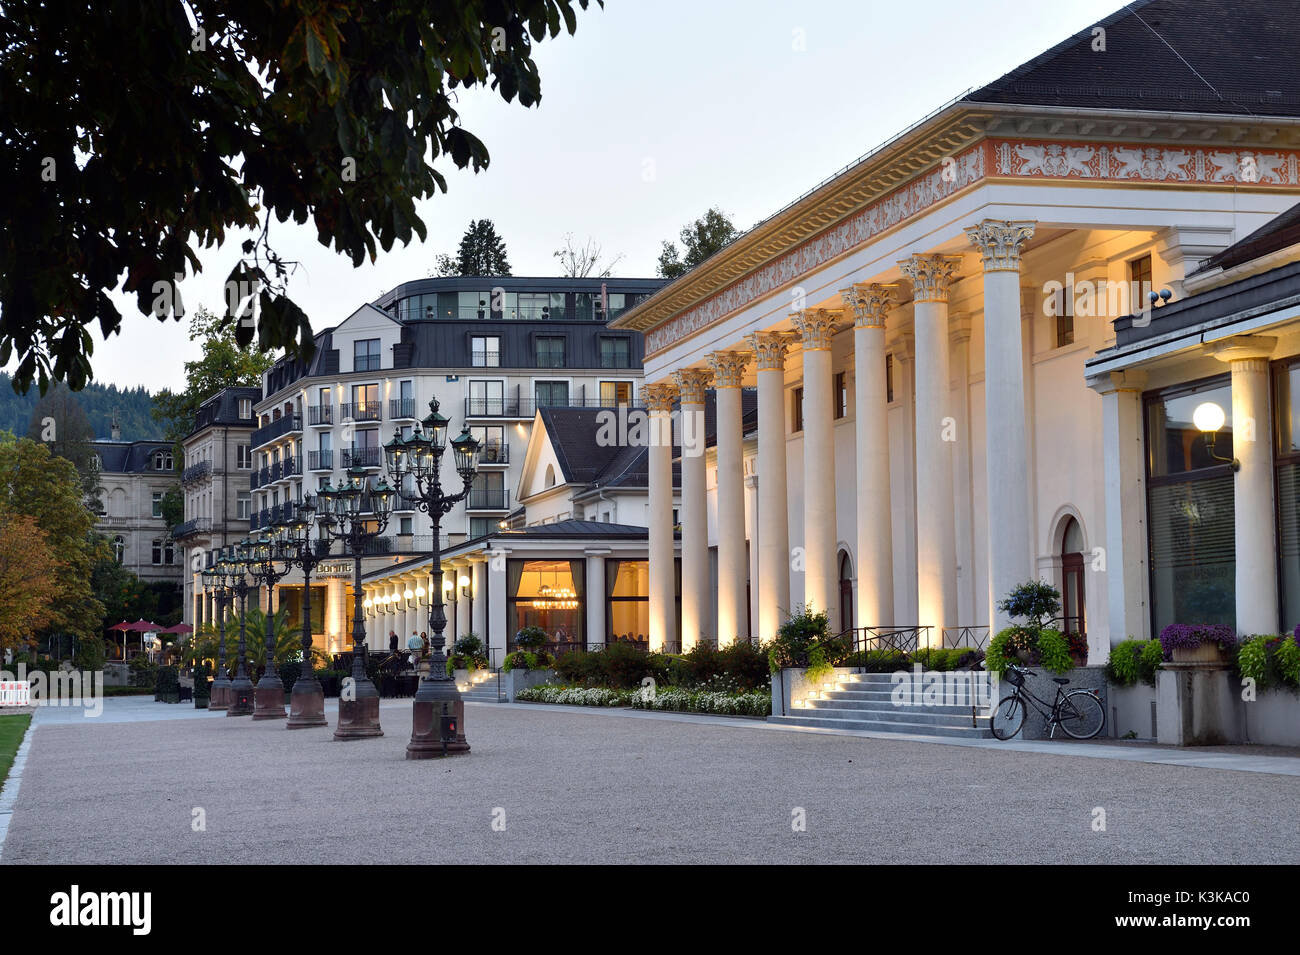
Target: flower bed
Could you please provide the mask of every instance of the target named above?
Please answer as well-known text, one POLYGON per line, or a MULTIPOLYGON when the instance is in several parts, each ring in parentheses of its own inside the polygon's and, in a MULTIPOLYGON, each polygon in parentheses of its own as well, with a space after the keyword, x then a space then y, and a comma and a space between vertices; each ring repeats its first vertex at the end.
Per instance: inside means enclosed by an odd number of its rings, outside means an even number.
POLYGON ((728 693, 706 690, 691 690, 673 687, 654 690, 642 689, 633 690, 596 687, 569 687, 550 685, 543 685, 521 690, 515 699, 530 702, 602 707, 629 707, 648 710, 765 717, 771 713, 771 701, 769 692, 728 693))
POLYGON ((542 685, 520 690, 515 699, 530 702, 585 706, 610 707, 623 707, 631 705, 631 697, 640 691, 610 689, 606 688, 570 687, 550 685, 542 685))

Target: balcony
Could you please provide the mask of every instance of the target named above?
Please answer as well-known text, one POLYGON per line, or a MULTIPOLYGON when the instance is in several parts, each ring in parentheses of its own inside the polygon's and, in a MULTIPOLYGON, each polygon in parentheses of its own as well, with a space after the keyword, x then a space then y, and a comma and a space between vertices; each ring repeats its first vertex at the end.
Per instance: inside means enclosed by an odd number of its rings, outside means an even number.
POLYGON ((371 402, 345 403, 340 404, 340 423, 350 420, 357 422, 377 422, 381 420, 381 407, 379 401, 371 402))
POLYGON ((298 414, 289 414, 253 431, 250 440, 250 445, 253 449, 270 443, 279 438, 289 434, 302 432, 302 416, 298 414))
POLYGON ((419 498, 413 495, 403 494, 398 494, 394 499, 392 509, 395 512, 411 512, 419 510, 419 498))
POLYGON ((509 509, 509 491, 505 489, 471 489, 466 502, 466 510, 484 510, 501 511, 509 509))
POLYGON ((331 448, 321 450, 308 451, 308 471, 333 470, 333 457, 331 448))
POLYGON ((531 419, 539 407, 553 407, 606 409, 643 409, 645 405, 615 398, 591 398, 581 395, 562 401, 539 401, 532 397, 495 397, 485 398, 465 397, 465 418, 498 418, 531 419))
POLYGON ((188 485, 194 483, 207 477, 212 473, 212 465, 211 461, 203 461, 185 468, 182 474, 182 484, 188 485))
POLYGON ((279 464, 280 469, 279 480, 283 480, 295 476, 302 475, 302 470, 301 457, 296 455, 286 456, 279 464))
POLYGON ((208 531, 210 526, 210 520, 206 518, 196 518, 174 526, 171 531, 171 536, 174 541, 180 541, 208 531))
POLYGON ((389 418, 395 420, 416 419, 416 404, 414 398, 389 399, 389 418))
MULTIPOLYGON (((433 534, 411 535, 397 535, 387 535, 371 539, 363 549, 363 556, 378 556, 390 554, 412 554, 431 553, 433 544, 433 534)), ((444 533, 441 537, 441 548, 446 549, 449 545, 449 537, 444 533)))
POLYGON ((346 470, 353 467, 372 468, 379 468, 381 461, 381 448, 375 447, 346 448, 342 449, 341 467, 346 470))
POLYGON ((308 422, 309 426, 331 426, 333 423, 333 404, 325 405, 309 406, 308 411, 308 422))
POLYGON ((252 490, 265 486, 271 482, 271 470, 268 466, 263 468, 250 470, 250 489, 252 490))
POLYGON ((504 466, 509 464, 509 444, 490 444, 481 448, 478 461, 479 467, 504 466))

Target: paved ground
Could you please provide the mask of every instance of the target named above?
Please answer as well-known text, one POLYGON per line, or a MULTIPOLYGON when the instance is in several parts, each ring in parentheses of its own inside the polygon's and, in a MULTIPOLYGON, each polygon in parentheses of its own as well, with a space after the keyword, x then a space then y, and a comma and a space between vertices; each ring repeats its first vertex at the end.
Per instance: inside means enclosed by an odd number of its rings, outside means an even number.
POLYGON ((1291 776, 1012 749, 786 731, 753 722, 524 706, 468 705, 466 722, 474 755, 445 762, 402 759, 411 719, 409 701, 384 701, 385 738, 335 744, 329 728, 288 732, 278 723, 258 723, 145 700, 111 699, 99 720, 81 720, 68 711, 43 710, 38 719, 0 863, 322 862, 1102 862, 1295 863, 1300 855, 1286 832, 1300 807, 1300 784, 1291 776), (792 832, 792 811, 806 812, 806 831, 792 832), (204 809, 206 832, 191 828, 194 808, 204 809), (1093 831, 1102 809, 1106 831, 1093 831))

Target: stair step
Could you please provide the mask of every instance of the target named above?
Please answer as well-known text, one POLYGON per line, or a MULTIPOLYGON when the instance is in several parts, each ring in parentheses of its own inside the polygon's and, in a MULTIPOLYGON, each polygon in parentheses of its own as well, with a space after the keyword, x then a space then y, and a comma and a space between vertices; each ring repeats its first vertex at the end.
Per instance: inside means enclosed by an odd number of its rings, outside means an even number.
POLYGON ((790 726, 879 732, 886 733, 968 738, 992 738, 991 732, 985 724, 975 728, 968 726, 949 726, 919 723, 887 722, 875 720, 843 718, 827 715, 801 716, 769 716, 768 722, 790 726))
MULTIPOLYGON (((867 721, 888 724, 909 724, 931 726, 971 727, 972 723, 969 708, 963 713, 946 714, 942 713, 929 713, 909 708, 905 710, 901 708, 894 710, 869 710, 851 709, 828 706, 802 709, 788 715, 867 721)), ((975 721, 978 726, 981 722, 987 725, 988 720, 977 717, 975 721)))
MULTIPOLYGON (((806 700, 805 705, 811 708, 821 709, 830 708, 887 714, 910 713, 962 716, 969 718, 972 709, 970 705, 947 704, 923 706, 909 706, 895 705, 887 701, 858 700, 842 698, 837 695, 832 697, 806 700)), ((983 711, 985 707, 977 707, 977 711, 983 711)))

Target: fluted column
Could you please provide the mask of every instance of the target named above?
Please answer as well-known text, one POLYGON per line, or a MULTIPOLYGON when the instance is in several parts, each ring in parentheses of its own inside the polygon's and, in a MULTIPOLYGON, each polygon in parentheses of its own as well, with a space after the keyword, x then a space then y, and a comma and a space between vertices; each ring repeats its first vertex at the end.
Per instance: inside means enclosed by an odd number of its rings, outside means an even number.
MULTIPOLYGON (((488 588, 486 559, 481 557, 477 559, 471 557, 472 564, 471 583, 472 604, 471 615, 473 630, 485 644, 489 646, 488 621, 488 588)), ((513 621, 506 621, 506 632, 511 634, 513 621)), ((499 612, 505 614, 506 608, 502 607, 499 612)), ((503 645, 500 649, 505 650, 503 645)))
POLYGON ((790 341, 789 335, 777 332, 759 332, 748 335, 748 342, 755 355, 758 392, 758 509, 761 528, 759 538, 759 640, 770 641, 790 610, 790 576, 791 558, 789 544, 784 396, 785 357, 790 341))
POLYGON ((838 578, 836 563, 836 499, 832 364, 831 345, 838 313, 824 308, 793 313, 791 318, 801 337, 803 349, 804 566, 805 580, 805 602, 816 612, 825 611, 833 628, 837 628, 838 578))
POLYGON ((894 625, 891 509, 887 389, 885 347, 885 319, 893 301, 894 285, 860 284, 839 293, 854 315, 855 374, 856 502, 857 579, 858 583, 856 625, 861 627, 894 625))
POLYGON ((718 527, 718 603, 717 640, 720 647, 749 638, 747 603, 747 578, 744 475, 743 470, 742 377, 750 356, 737 351, 718 351, 708 356, 715 380, 717 451, 716 470, 718 527))
MULTIPOLYGON (((650 429, 648 454, 649 512, 649 643, 651 649, 658 650, 678 644, 675 607, 676 591, 674 557, 671 411, 677 388, 665 383, 645 385, 643 392, 649 416, 650 429)), ((683 590, 702 587, 702 581, 688 581, 683 590)))
POLYGON ((706 369, 689 368, 676 371, 674 376, 680 396, 681 460, 681 504, 680 508, 682 567, 682 651, 688 651, 702 640, 711 640, 715 624, 709 617, 708 591, 702 582, 709 580, 706 461, 704 434, 705 396, 713 375, 706 369))
POLYGON ((984 320, 986 459, 988 511, 990 624, 995 632, 1011 624, 1010 617, 996 606, 1016 585, 1031 579, 1030 484, 1026 427, 1022 324, 1020 298, 1020 247, 1034 234, 1034 223, 1026 221, 1011 222, 988 219, 965 231, 980 253, 984 269, 984 320))
POLYGON ((956 625, 956 573, 952 455, 949 437, 956 423, 951 419, 949 395, 949 340, 947 322, 947 292, 960 264, 960 257, 918 253, 898 264, 913 286, 915 358, 916 499, 918 624, 931 627, 929 638, 931 645, 942 645, 942 627, 956 625))

